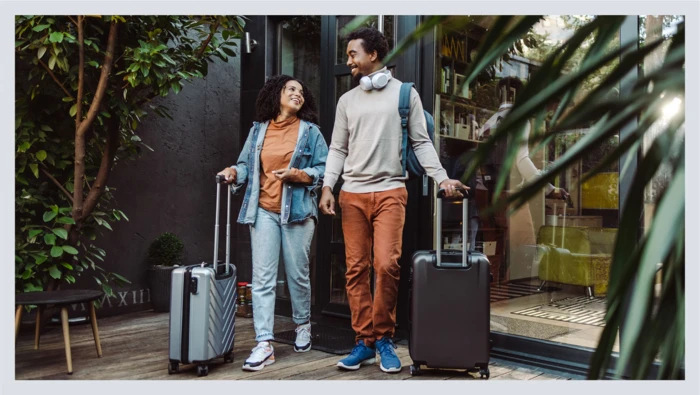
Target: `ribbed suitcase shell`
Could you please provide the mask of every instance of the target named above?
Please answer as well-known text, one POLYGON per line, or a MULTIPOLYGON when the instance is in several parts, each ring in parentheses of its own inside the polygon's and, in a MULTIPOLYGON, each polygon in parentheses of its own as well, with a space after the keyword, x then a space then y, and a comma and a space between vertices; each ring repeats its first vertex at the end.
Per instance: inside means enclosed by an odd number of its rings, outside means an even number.
MULTIPOLYGON (((175 269, 172 275, 169 357, 171 361, 177 361, 181 363, 195 363, 204 362, 222 356, 233 349, 235 333, 235 315, 237 294, 236 285, 236 268, 232 265, 228 276, 223 275, 218 278, 211 266, 194 265, 175 269), (193 294, 190 287, 193 279, 197 281, 197 293, 193 294)), ((223 272, 226 268, 222 265, 218 270, 223 272)))
POLYGON ((199 363, 198 372, 200 376, 208 374, 207 362, 223 355, 224 361, 233 362, 232 354, 235 334, 235 324, 237 293, 236 266, 230 263, 230 228, 231 194, 226 187, 227 199, 226 258, 225 264, 218 264, 219 216, 222 177, 217 174, 216 216, 214 238, 214 255, 213 264, 205 264, 184 266, 173 270, 170 303, 169 338, 169 374, 178 371, 178 364, 199 363))

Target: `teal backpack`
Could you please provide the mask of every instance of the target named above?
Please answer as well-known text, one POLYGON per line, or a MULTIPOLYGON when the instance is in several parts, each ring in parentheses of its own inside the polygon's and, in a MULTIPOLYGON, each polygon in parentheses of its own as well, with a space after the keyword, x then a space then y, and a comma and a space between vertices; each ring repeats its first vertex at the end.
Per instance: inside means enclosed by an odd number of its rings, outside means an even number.
MULTIPOLYGON (((400 89, 399 108, 399 114, 401 118, 402 131, 402 167, 404 175, 407 169, 409 176, 409 180, 422 176, 426 174, 425 170, 421 165, 417 158, 413 149, 412 145, 408 143, 408 123, 410 108, 410 97, 411 89, 415 84, 408 82, 404 82, 400 89)), ((431 114, 424 110, 424 114, 426 121, 427 131, 431 141, 434 143, 434 120, 431 114)))

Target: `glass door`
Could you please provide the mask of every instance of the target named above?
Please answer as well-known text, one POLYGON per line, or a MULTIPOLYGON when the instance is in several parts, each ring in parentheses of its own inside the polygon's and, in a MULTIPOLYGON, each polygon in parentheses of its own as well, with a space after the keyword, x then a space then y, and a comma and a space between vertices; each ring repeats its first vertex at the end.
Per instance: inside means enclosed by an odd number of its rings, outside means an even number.
MULTIPOLYGON (((274 64, 275 74, 285 74, 301 80, 306 84, 318 103, 321 96, 321 75, 318 71, 321 65, 321 16, 296 16, 292 17, 284 17, 276 20, 276 50, 274 54, 274 64)), ((317 270, 317 230, 311 244, 310 256, 311 304, 315 305, 315 282, 317 270)), ((284 301, 288 301, 290 297, 282 257, 280 257, 280 263, 278 269, 276 297, 284 301)))

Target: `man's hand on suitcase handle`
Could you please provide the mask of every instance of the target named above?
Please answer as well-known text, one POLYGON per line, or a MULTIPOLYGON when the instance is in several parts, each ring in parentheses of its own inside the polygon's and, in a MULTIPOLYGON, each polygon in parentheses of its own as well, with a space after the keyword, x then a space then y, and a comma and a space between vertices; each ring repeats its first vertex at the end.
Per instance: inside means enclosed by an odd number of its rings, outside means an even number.
POLYGON ((453 197, 459 198, 468 197, 468 191, 470 188, 460 182, 459 180, 448 179, 441 182, 439 186, 438 197, 441 197, 440 194, 444 194, 444 197, 450 198, 453 197))
POLYGON ((236 170, 228 167, 223 170, 217 174, 217 182, 223 182, 227 184, 230 184, 235 182, 237 174, 236 170), (221 178, 218 177, 221 176, 221 178))

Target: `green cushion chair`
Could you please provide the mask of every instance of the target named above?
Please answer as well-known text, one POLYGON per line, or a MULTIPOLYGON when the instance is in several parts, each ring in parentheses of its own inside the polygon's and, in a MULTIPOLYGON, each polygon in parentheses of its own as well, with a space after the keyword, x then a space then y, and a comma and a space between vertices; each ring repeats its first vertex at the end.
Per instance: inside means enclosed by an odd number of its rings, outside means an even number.
POLYGON ((585 227, 568 227, 564 229, 561 227, 543 226, 538 230, 537 241, 541 254, 539 261, 538 276, 542 282, 540 289, 547 282, 551 282, 585 287, 589 296, 596 294, 605 294, 607 290, 611 258, 615 240, 617 229, 613 228, 585 227))

